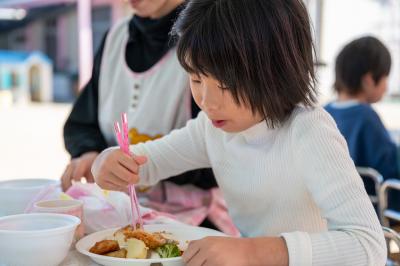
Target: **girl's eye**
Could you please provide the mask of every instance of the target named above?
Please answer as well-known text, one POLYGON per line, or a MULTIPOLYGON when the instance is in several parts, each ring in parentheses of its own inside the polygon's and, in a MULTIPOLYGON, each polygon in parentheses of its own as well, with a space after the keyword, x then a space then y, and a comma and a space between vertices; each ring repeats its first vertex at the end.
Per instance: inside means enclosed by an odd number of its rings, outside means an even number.
POLYGON ((192 79, 190 80, 194 83, 201 83, 201 81, 200 80, 192 79))

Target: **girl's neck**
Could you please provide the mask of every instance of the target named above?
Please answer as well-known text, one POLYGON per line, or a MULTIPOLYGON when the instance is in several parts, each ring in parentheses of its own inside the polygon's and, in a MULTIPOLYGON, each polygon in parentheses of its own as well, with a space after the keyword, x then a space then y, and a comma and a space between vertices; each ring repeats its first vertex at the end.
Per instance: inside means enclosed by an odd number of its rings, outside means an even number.
POLYGON ((150 16, 151 19, 158 19, 168 14, 184 2, 184 0, 167 0, 163 6, 162 6, 156 11, 152 14, 150 16))
POLYGON ((356 95, 351 95, 345 92, 340 92, 338 95, 338 102, 355 101, 357 101, 361 103, 368 103, 367 98, 365 94, 366 93, 361 92, 356 95))

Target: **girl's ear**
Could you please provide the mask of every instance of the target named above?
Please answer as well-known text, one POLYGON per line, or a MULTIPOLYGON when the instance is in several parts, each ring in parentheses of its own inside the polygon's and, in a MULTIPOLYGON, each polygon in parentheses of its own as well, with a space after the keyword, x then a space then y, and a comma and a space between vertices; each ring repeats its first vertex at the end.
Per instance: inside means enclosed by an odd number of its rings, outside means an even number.
POLYGON ((362 89, 367 90, 372 88, 372 87, 376 86, 376 84, 373 78, 372 73, 369 72, 362 76, 361 81, 361 85, 362 89))

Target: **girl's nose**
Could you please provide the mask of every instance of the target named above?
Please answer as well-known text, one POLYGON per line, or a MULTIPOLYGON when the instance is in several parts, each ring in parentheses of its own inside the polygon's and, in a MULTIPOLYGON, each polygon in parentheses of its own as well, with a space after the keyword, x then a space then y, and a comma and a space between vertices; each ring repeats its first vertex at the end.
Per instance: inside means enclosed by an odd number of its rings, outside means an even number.
POLYGON ((205 90, 204 91, 202 95, 202 99, 201 104, 204 110, 207 111, 214 111, 219 109, 219 105, 220 105, 216 96, 216 95, 211 94, 205 90))

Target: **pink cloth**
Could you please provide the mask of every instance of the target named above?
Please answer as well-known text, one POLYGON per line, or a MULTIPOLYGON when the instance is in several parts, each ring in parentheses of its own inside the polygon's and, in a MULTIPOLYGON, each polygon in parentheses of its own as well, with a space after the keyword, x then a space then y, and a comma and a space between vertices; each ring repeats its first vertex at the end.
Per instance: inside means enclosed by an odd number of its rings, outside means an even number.
MULTIPOLYGON (((130 200, 129 196, 125 193, 112 191, 106 192, 101 189, 95 184, 85 184, 77 183, 67 190, 66 194, 73 198, 82 200, 83 204, 83 215, 82 220, 88 234, 110 228, 121 227, 131 223, 132 221, 131 215, 130 200)), ((173 214, 156 211, 152 209, 139 206, 144 224, 178 223, 180 223, 173 214)))
POLYGON ((221 190, 217 188, 211 189, 212 199, 208 212, 208 216, 209 220, 213 222, 221 231, 228 235, 238 237, 241 235, 239 231, 233 222, 228 212, 227 206, 222 194, 221 190))
POLYGON ((226 204, 223 198, 221 191, 217 188, 206 191, 198 188, 192 185, 179 186, 169 182, 164 182, 164 184, 160 184, 154 187, 148 192, 139 194, 139 197, 145 197, 148 199, 142 204, 145 206, 163 213, 167 213, 171 214, 179 221, 187 224, 196 226, 199 225, 207 218, 218 227, 218 229, 227 234, 233 236, 240 236, 240 234, 229 215, 227 209, 226 204))
MULTIPOLYGON (((159 184, 146 193, 138 192, 141 212, 143 220, 145 224, 150 224, 176 221, 195 226, 199 225, 207 218, 221 231, 230 236, 241 236, 229 215, 221 191, 217 188, 206 191, 198 188, 192 185, 179 186, 169 182, 164 182, 163 184, 159 184)), ((101 189, 94 184, 82 184, 78 183, 71 187, 66 193, 73 198, 84 200, 84 209, 86 228, 93 232, 113 227, 124 226, 131 222, 130 209, 127 207, 130 203, 128 195, 118 192, 110 192, 107 197, 101 189)))

